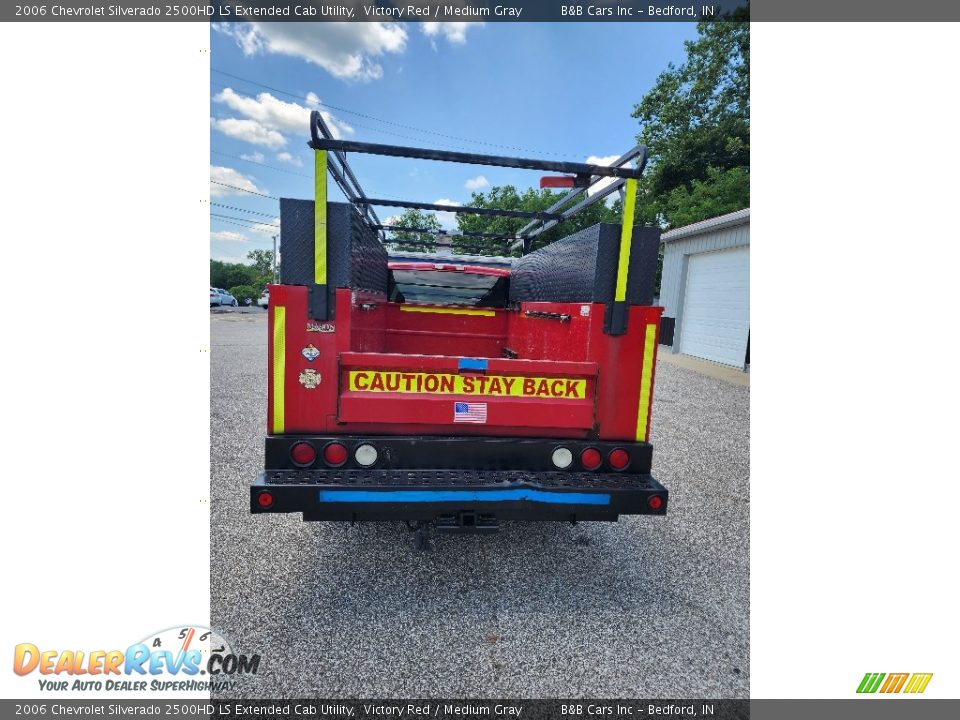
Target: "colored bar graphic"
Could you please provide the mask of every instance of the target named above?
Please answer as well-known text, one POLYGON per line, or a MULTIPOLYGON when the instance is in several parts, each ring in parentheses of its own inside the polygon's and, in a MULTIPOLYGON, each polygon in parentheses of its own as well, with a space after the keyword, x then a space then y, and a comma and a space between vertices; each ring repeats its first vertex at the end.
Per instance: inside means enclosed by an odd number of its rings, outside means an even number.
POLYGON ((895 693, 899 692, 910 673, 891 673, 887 678, 880 689, 880 693, 895 693))
POLYGON ((885 677, 885 673, 866 673, 856 692, 859 693, 875 693, 880 686, 880 684, 885 677))
POLYGON ((912 694, 923 693, 932 678, 933 673, 892 673, 888 675, 881 673, 868 673, 864 675, 857 689, 856 693, 876 693, 879 687, 879 692, 885 694, 907 693, 912 694), (883 683, 885 676, 887 680, 883 683))
POLYGON ((913 673, 904 690, 904 693, 908 693, 915 694, 924 692, 932 677, 932 673, 913 673))

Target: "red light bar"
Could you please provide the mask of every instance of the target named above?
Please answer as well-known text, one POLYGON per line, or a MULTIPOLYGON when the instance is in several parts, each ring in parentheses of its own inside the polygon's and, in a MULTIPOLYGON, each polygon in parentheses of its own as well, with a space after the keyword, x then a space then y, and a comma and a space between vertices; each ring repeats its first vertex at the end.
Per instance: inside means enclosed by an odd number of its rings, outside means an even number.
POLYGON ((564 176, 545 176, 540 178, 540 188, 575 188, 573 187, 584 188, 589 187, 591 183, 591 175, 586 175, 564 176))
POLYGON ((575 186, 576 177, 572 176, 545 176, 540 178, 540 188, 571 188, 575 186))

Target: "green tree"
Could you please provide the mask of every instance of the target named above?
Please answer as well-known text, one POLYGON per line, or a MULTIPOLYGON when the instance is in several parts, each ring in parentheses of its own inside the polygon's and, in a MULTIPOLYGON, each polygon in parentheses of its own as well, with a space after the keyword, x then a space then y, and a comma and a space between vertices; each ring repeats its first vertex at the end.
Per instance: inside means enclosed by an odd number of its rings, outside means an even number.
POLYGON ((272 281, 274 270, 274 254, 272 250, 256 249, 248 252, 246 257, 251 261, 257 277, 263 285, 272 281))
MULTIPOLYGON (((547 210, 566 194, 544 189, 527 188, 521 195, 513 185, 492 187, 487 193, 473 192, 469 205, 476 207, 542 212, 547 210)), ((600 222, 618 222, 618 210, 607 206, 604 202, 597 202, 566 221, 535 238, 532 245, 533 250, 537 248, 600 222)), ((514 235, 529 223, 529 219, 465 214, 457 214, 458 226, 461 231, 481 232, 514 235)), ((487 239, 465 237, 456 239, 455 248, 459 249, 480 245, 489 248, 489 252, 506 253, 509 243, 487 239)), ((568 209, 585 198, 581 195, 560 209, 568 209)), ((519 249, 511 253, 519 255, 519 249)))
POLYGON ((712 217, 718 216, 744 208, 749 202, 749 172, 747 168, 739 167, 722 170, 711 166, 707 172, 708 176, 706 180, 693 180, 689 187, 681 185, 670 192, 665 199, 663 205, 674 227, 679 227, 712 217))
MULTIPOLYGON (((430 245, 435 241, 436 235, 432 233, 422 233, 402 231, 390 231, 387 243, 393 250, 427 252, 431 249, 430 245)), ((425 211, 415 208, 408 208, 391 224, 401 227, 416 228, 437 231, 441 230, 442 226, 434 213, 425 211)))
POLYGON ((252 285, 258 282, 257 271, 253 266, 239 263, 226 263, 211 259, 211 269, 210 282, 211 286, 221 288, 228 288, 243 285, 252 285))
POLYGON ((229 288, 230 294, 234 296, 240 306, 244 306, 247 298, 251 299, 251 303, 255 303, 259 299, 262 289, 257 286, 251 285, 240 285, 229 288))
POLYGON ((749 206, 749 28, 747 9, 739 9, 725 22, 710 21, 698 23, 698 39, 686 43, 687 60, 677 68, 671 64, 658 78, 654 86, 635 107, 632 116, 640 120, 641 130, 637 139, 648 147, 650 154, 648 167, 638 193, 637 218, 639 222, 656 222, 673 227, 749 206))

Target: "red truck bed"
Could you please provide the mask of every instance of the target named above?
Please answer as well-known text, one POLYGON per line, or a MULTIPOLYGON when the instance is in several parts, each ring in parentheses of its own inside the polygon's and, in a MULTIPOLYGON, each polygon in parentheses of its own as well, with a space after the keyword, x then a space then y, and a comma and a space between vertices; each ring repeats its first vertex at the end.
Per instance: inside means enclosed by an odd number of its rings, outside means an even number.
MULTIPOLYGON (((383 244, 385 232, 371 213, 358 209, 362 193, 341 185, 356 196, 353 204, 329 203, 326 198, 326 172, 346 184, 341 148, 382 153, 384 147, 322 139, 313 134, 318 166, 315 201, 281 200, 283 255, 280 284, 270 285, 267 432, 264 471, 250 487, 252 513, 301 512, 305 520, 405 520, 460 531, 490 531, 502 520, 615 520, 622 514, 665 514, 669 493, 652 477, 649 433, 661 308, 650 305, 658 239, 657 229, 632 227, 632 196, 638 171, 559 162, 564 171, 625 176, 628 202, 623 226, 597 225, 493 268, 438 256, 431 262, 389 261, 383 244)), ((547 162, 477 156, 499 165, 541 167, 547 162)), ((439 159, 433 151, 389 147, 387 153, 439 159)), ((538 212, 541 223, 554 216, 538 212)))

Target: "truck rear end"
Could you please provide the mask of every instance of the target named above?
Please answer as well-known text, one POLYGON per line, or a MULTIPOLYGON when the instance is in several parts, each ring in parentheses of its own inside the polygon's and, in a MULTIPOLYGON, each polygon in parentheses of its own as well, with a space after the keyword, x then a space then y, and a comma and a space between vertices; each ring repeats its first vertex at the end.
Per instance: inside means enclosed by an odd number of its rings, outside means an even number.
MULTIPOLYGON (((652 447, 649 442, 655 363, 661 308, 651 306, 659 234, 656 229, 632 226, 632 207, 638 168, 608 168, 451 153, 333 141, 315 115, 312 140, 317 162, 314 200, 281 200, 282 249, 281 283, 270 286, 268 406, 264 471, 249 488, 252 513, 300 512, 305 520, 375 521, 396 520, 453 531, 490 532, 503 520, 612 521, 625 514, 665 514, 669 492, 652 476, 652 447), (518 258, 491 260, 433 256, 391 261, 383 241, 390 229, 380 224, 370 206, 388 202, 367 199, 346 163, 346 150, 498 165, 508 161, 571 174, 577 181, 566 202, 574 202, 590 182, 612 176, 626 189, 624 225, 599 224, 529 253, 530 235, 496 239, 528 251, 518 258), (327 201, 327 175, 337 181, 350 203, 327 201)), ((562 212, 546 212, 530 219, 541 228, 562 219, 562 212)))

